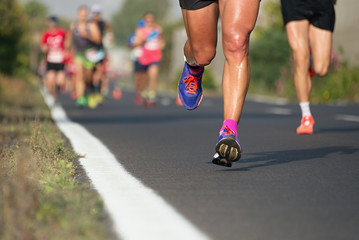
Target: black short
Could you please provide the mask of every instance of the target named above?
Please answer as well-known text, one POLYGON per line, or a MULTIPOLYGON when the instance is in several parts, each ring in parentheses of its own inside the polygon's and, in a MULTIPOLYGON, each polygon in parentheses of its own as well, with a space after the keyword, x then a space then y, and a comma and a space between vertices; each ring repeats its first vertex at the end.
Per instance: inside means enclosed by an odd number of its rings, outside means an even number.
POLYGON ((47 62, 47 70, 62 71, 64 70, 64 64, 60 64, 47 62))
POLYGON ((135 73, 140 72, 146 72, 150 66, 155 65, 160 66, 160 62, 153 62, 147 65, 143 65, 137 61, 135 61, 134 64, 134 71, 135 73))
POLYGON ((335 0, 281 0, 281 6, 284 23, 285 24, 291 21, 301 20, 306 19, 313 25, 321 29, 328 30, 332 32, 334 31, 335 19, 335 11, 334 6, 335 0))
POLYGON ((195 10, 203 8, 217 1, 218 0, 179 0, 180 6, 182 8, 188 10, 195 10))

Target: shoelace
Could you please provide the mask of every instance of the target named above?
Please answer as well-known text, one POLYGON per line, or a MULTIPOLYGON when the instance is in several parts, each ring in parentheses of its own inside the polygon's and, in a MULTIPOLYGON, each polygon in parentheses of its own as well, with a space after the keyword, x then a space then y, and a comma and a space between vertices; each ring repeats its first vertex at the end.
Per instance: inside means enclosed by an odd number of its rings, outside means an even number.
POLYGON ((307 116, 303 118, 301 122, 301 125, 306 126, 308 126, 312 124, 310 117, 307 116))
POLYGON ((190 75, 187 77, 185 77, 183 82, 186 83, 186 88, 189 89, 185 92, 192 94, 196 94, 196 90, 198 89, 198 81, 199 77, 195 77, 195 76, 190 75))

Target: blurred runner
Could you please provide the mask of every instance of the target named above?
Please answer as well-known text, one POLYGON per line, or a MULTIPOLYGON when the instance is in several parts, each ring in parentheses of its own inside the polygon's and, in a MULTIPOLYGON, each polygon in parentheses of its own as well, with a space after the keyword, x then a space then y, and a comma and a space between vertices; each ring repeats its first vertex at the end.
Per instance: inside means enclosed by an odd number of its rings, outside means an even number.
POLYGON ((332 33, 334 29, 335 21, 335 11, 334 6, 335 0, 316 0, 308 1, 286 0, 281 0, 282 12, 287 34, 289 44, 292 50, 295 66, 294 77, 294 81, 297 95, 302 114, 301 124, 297 129, 297 134, 312 134, 315 121, 311 113, 309 100, 312 87, 312 78, 315 74, 319 76, 323 76, 327 74, 330 63, 332 43, 332 33))
POLYGON ((102 10, 100 6, 96 4, 91 7, 92 18, 91 20, 95 22, 98 26, 100 30, 101 34, 101 43, 97 45, 98 50, 104 52, 104 57, 97 62, 95 67, 95 71, 93 77, 93 84, 95 95, 96 101, 102 104, 103 98, 102 92, 103 88, 107 88, 108 84, 106 74, 108 59, 106 53, 105 47, 103 41, 106 34, 107 43, 113 43, 113 29, 107 21, 103 20, 101 14, 102 10))
POLYGON ((48 29, 44 32, 42 36, 40 45, 41 49, 46 55, 45 57, 46 61, 46 79, 45 84, 53 97, 57 100, 57 86, 64 90, 65 84, 64 62, 65 60, 65 45, 66 31, 58 26, 58 20, 56 16, 52 16, 48 18, 48 29))
POLYGON ((135 35, 136 42, 133 46, 142 46, 142 53, 138 60, 139 65, 138 68, 142 69, 147 72, 147 76, 149 81, 149 88, 148 92, 144 92, 141 96, 147 100, 145 102, 147 107, 153 107, 155 104, 157 89, 157 83, 160 66, 160 63, 162 59, 162 50, 165 45, 165 43, 161 27, 155 23, 155 15, 151 12, 147 12, 144 16, 145 27, 137 28, 135 35))
POLYGON ((232 162, 240 159, 242 150, 237 136, 238 124, 240 119, 245 98, 249 84, 250 76, 249 55, 248 51, 250 34, 255 25, 261 0, 228 0, 224 1, 208 0, 179 0, 182 11, 183 17, 188 39, 184 45, 185 65, 178 86, 178 94, 183 105, 186 109, 191 110, 197 108, 202 99, 202 88, 201 83, 204 67, 210 63, 214 57, 216 52, 218 19, 221 19, 223 41, 223 50, 225 58, 222 83, 224 106, 224 121, 219 133, 219 138, 215 148, 216 152, 212 161, 214 164, 232 167, 232 162))
MULTIPOLYGON (((135 91, 136 95, 135 96, 135 104, 138 105, 142 105, 144 102, 142 95, 146 88, 147 80, 147 76, 146 69, 143 65, 139 64, 138 59, 142 54, 142 46, 136 46, 136 37, 135 33, 133 33, 129 37, 127 45, 131 50, 132 48, 131 55, 131 60, 133 61, 134 69, 134 73, 135 91)), ((141 20, 137 23, 135 31, 136 33, 137 29, 142 28, 146 25, 144 20, 141 20)))
POLYGON ((76 74, 75 79, 75 83, 76 95, 77 99, 76 103, 78 107, 88 106, 87 98, 85 95, 86 85, 90 85, 93 78, 93 70, 96 63, 102 58, 104 54, 98 51, 97 47, 101 42, 101 34, 99 29, 96 23, 88 21, 88 10, 87 6, 79 6, 77 13, 77 22, 70 24, 69 42, 71 42, 72 37, 74 39, 76 51, 75 56, 76 74))
POLYGON ((76 99, 75 84, 76 65, 74 61, 75 54, 73 50, 71 49, 67 51, 65 59, 65 66, 66 84, 66 89, 71 93, 71 97, 74 101, 76 99))

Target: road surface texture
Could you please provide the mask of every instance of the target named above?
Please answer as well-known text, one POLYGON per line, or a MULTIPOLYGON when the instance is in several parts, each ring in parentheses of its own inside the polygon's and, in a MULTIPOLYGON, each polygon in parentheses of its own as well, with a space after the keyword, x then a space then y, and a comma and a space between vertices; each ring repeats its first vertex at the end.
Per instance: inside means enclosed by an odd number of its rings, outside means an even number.
POLYGON ((160 97, 157 107, 149 109, 134 104, 134 93, 124 91, 124 97, 120 100, 106 99, 105 103, 96 109, 77 109, 68 96, 61 96, 61 103, 71 120, 81 124, 108 147, 127 171, 161 196, 199 229, 213 239, 225 240, 242 239, 289 240, 296 239, 354 240, 359 239, 359 105, 338 106, 314 105, 312 111, 316 122, 314 135, 298 136, 295 131, 300 121, 300 110, 297 104, 289 104, 281 105, 268 102, 262 103, 250 100, 246 101, 241 121, 239 125, 239 139, 244 150, 241 160, 229 168, 213 165, 211 161, 222 120, 222 103, 220 99, 206 97, 198 109, 190 112, 174 104, 174 99, 170 97, 160 97))

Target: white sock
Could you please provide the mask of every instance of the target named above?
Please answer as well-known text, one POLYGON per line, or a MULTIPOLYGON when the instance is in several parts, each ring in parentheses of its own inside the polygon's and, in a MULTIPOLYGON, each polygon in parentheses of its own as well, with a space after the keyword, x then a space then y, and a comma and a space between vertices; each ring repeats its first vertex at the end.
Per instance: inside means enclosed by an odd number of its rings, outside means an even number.
POLYGON ((303 102, 299 103, 302 113, 302 117, 311 115, 310 107, 310 103, 308 102, 303 102))
POLYGON ((189 65, 194 67, 199 66, 195 61, 193 62, 188 62, 186 57, 184 54, 184 61, 189 65))

